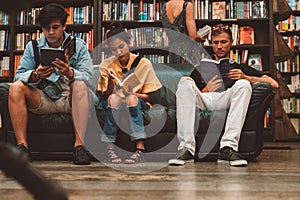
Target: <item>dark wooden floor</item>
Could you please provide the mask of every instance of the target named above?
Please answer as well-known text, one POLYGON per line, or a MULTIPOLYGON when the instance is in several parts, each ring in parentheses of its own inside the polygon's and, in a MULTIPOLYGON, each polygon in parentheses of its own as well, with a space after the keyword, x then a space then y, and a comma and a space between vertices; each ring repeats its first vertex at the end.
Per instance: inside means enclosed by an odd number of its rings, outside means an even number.
MULTIPOLYGON (((256 162, 250 162, 247 167, 230 167, 226 165, 219 165, 214 162, 202 162, 179 167, 167 166, 165 162, 157 163, 145 163, 137 165, 119 165, 117 169, 94 161, 91 166, 74 166, 68 161, 36 161, 31 163, 40 170, 47 176, 59 182, 65 189, 68 193, 71 200, 78 200, 85 199, 89 200, 108 199, 152 200, 163 199, 178 200, 187 199, 231 199, 262 199, 266 200, 271 199, 300 199, 300 143, 266 143, 263 152, 258 158, 256 162), (128 173, 125 171, 138 171, 142 169, 145 173, 128 173)), ((25 191, 20 185, 0 172, 0 200, 22 200, 33 199, 31 195, 25 191)))

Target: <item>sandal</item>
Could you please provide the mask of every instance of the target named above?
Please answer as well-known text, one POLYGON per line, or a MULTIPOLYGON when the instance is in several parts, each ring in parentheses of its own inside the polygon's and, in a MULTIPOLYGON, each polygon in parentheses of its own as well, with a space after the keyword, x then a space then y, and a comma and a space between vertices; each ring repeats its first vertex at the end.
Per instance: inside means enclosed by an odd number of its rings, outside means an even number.
POLYGON ((116 154, 114 149, 108 149, 107 152, 107 162, 111 163, 118 164, 123 162, 121 158, 116 154))
POLYGON ((135 152, 128 158, 123 162, 126 164, 133 164, 140 163, 145 161, 144 159, 143 152, 140 150, 138 150, 135 152))

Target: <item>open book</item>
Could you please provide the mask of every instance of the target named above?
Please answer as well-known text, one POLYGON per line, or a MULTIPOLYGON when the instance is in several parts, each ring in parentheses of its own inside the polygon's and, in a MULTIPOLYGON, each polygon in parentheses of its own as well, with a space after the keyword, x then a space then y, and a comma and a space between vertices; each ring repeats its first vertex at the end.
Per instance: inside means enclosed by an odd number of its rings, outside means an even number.
POLYGON ((201 37, 205 37, 207 35, 211 33, 211 27, 208 25, 203 26, 205 27, 200 28, 197 32, 197 34, 201 36, 201 37))
POLYGON ((140 82, 136 75, 133 73, 131 73, 122 80, 121 81, 118 77, 114 76, 115 79, 117 80, 118 84, 119 87, 124 89, 127 92, 131 92, 133 88, 134 88, 140 84, 140 82))
POLYGON ((64 54, 65 51, 67 50, 67 51, 69 58, 73 56, 76 51, 76 39, 75 37, 71 38, 71 35, 64 40, 64 41, 62 45, 62 49, 54 48, 42 48, 40 49, 41 61, 41 65, 46 66, 53 66, 52 62, 57 58, 63 61, 65 61, 66 60, 64 54))
MULTIPOLYGON (((226 82, 226 84, 232 81, 234 81, 228 78, 227 73, 230 71, 228 70, 234 69, 234 65, 231 65, 234 63, 232 59, 227 58, 223 58, 218 61, 216 61, 212 59, 203 58, 200 62, 200 65, 196 67, 196 71, 197 69, 201 75, 202 78, 207 84, 209 80, 210 80, 215 76, 217 75, 217 79, 222 79, 225 84, 226 82)), ((218 91, 224 91, 224 84, 222 87, 217 90, 218 91)))

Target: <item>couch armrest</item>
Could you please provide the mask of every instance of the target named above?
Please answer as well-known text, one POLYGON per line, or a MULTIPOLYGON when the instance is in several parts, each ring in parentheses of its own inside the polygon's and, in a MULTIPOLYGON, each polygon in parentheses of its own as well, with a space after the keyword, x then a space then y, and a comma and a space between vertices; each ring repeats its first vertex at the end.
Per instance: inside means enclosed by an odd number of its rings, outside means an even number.
POLYGON ((256 130, 256 146, 255 151, 253 151, 244 156, 246 156, 249 158, 256 158, 261 152, 263 148, 264 138, 263 134, 264 126, 263 127, 264 122, 264 118, 266 111, 270 105, 271 102, 274 97, 274 94, 272 86, 268 83, 264 82, 258 82, 260 83, 253 84, 252 87, 252 95, 249 106, 248 110, 243 129, 243 131, 252 130, 256 130))
POLYGON ((249 105, 248 110, 246 117, 245 122, 243 129, 244 130, 254 130, 258 128, 262 125, 263 125, 264 113, 265 115, 266 110, 269 106, 272 99, 274 95, 272 86, 268 83, 264 82, 260 82, 252 85, 252 94, 249 105))
POLYGON ((11 120, 10 122, 10 117, 8 109, 8 101, 9 89, 9 85, 10 84, 2 82, 4 83, 0 83, 0 111, 2 123, 2 134, 1 139, 7 140, 6 139, 7 135, 7 131, 12 129, 11 120))

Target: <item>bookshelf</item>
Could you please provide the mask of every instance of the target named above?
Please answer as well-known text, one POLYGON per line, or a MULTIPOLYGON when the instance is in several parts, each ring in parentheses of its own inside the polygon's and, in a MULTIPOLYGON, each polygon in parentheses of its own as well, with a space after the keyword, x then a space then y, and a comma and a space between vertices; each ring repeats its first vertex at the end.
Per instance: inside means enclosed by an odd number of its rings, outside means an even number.
POLYGON ((288 1, 289 5, 293 11, 291 16, 287 19, 278 23, 277 27, 281 34, 284 39, 290 48, 292 52, 292 57, 284 62, 276 63, 276 67, 281 74, 291 93, 291 97, 282 97, 281 101, 283 108, 291 122, 295 130, 298 135, 297 136, 299 139, 300 123, 300 58, 299 60, 300 54, 300 39, 299 41, 300 35, 299 31, 300 29, 300 4, 295 1, 288 1))
POLYGON ((67 1, 61 0, 37 0, 32 3, 32 8, 28 8, 24 10, 13 13, 8 17, 8 24, 0 24, 0 39, 1 37, 1 31, 3 30, 9 33, 8 41, 7 50, 0 50, 0 60, 3 60, 3 58, 8 57, 9 59, 4 63, 8 63, 8 70, 1 74, 0 78, 0 82, 9 82, 13 80, 14 74, 19 61, 22 56, 25 47, 27 42, 32 39, 36 39, 40 37, 42 33, 41 28, 36 23, 36 18, 39 12, 40 8, 50 3, 54 2, 59 3, 65 7, 66 11, 69 11, 70 16, 67 22, 67 26, 66 31, 69 33, 86 41, 90 50, 92 50, 95 45, 95 41, 97 40, 96 35, 94 30, 97 30, 97 26, 98 24, 96 16, 97 10, 96 10, 98 2, 97 0, 71 0, 67 1))
POLYGON ((10 48, 9 45, 10 31, 10 27, 8 24, 8 15, 2 11, 0 11, 0 68, 0 81, 1 81, 5 78, 2 78, 8 76, 9 72, 9 52, 10 48))
MULTIPOLYGON (((240 44, 234 45, 232 49, 234 53, 238 53, 237 57, 241 57, 243 50, 248 50, 248 54, 260 54, 262 58, 262 70, 267 73, 272 74, 273 59, 273 32, 272 9, 272 0, 254 1, 221 1, 225 3, 225 7, 230 9, 225 9, 225 16, 221 19, 214 19, 213 16, 214 5, 217 1, 207 0, 195 0, 195 13, 196 23, 198 28, 202 27, 207 24, 211 26, 221 23, 231 26, 236 25, 239 32, 239 27, 246 26, 254 27, 254 44, 240 44), (262 7, 263 13, 259 14, 255 13, 253 9, 255 2, 260 2, 262 7)), ((109 24, 113 21, 120 21, 125 28, 129 29, 133 29, 145 27, 162 27, 159 11, 165 1, 163 0, 136 0, 114 1, 103 0, 99 5, 99 9, 103 15, 98 15, 98 19, 101 23, 98 29, 98 39, 100 44, 104 39, 104 34, 109 24), (147 13, 141 15, 141 13, 147 13)), ((212 49, 209 45, 205 47, 210 54, 212 49)), ((165 46, 161 45, 163 50, 167 44, 165 46)))

